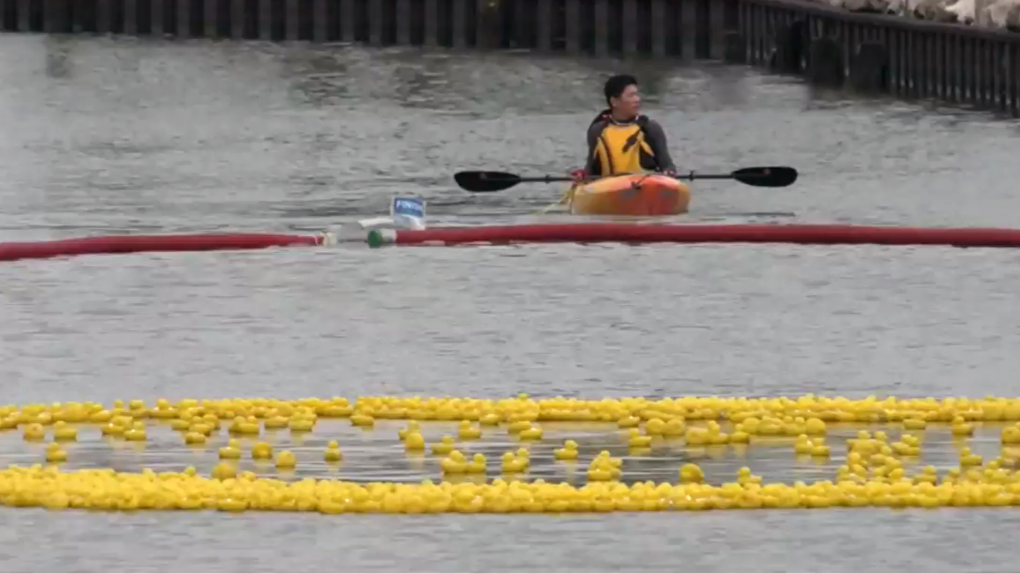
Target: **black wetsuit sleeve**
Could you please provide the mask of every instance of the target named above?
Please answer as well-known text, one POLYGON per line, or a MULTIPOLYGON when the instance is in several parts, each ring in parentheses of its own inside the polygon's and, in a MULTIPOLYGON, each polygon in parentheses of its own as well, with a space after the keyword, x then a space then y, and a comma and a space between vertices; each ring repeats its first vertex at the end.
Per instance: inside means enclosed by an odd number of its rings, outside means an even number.
POLYGON ((659 168, 662 171, 673 170, 677 169, 669 153, 667 138, 663 129, 659 123, 653 120, 648 120, 645 129, 645 134, 646 140, 653 151, 659 168))
POLYGON ((583 168, 591 175, 600 175, 601 166, 599 161, 595 158, 595 150, 604 125, 601 121, 590 126, 587 132, 587 146, 588 154, 583 168))

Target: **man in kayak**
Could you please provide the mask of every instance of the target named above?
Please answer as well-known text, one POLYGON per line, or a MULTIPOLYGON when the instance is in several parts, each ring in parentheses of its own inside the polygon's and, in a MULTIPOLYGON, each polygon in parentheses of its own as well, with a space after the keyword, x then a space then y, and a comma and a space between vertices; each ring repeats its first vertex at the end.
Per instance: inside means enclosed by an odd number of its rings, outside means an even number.
POLYGON ((585 167, 570 173, 576 182, 591 177, 607 176, 628 173, 659 172, 674 176, 676 169, 668 150, 666 135, 660 124, 640 113, 640 98, 637 79, 629 75, 615 75, 606 82, 604 92, 609 108, 600 113, 590 125, 587 133, 588 155, 585 167))

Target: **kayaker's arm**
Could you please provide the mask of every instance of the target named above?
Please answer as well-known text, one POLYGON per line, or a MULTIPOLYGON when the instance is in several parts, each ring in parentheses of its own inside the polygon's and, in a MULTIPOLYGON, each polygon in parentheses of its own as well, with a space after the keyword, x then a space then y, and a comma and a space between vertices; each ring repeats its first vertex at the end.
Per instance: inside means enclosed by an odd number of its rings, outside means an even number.
POLYGON ((587 134, 587 147, 588 151, 586 160, 584 164, 584 169, 587 174, 596 176, 600 175, 601 165, 596 157, 595 152, 600 136, 605 125, 604 122, 595 122, 589 128, 587 134))
POLYGON ((646 140, 654 152, 660 171, 676 171, 677 169, 669 153, 667 138, 661 125, 654 120, 648 120, 645 129, 645 134, 646 140))

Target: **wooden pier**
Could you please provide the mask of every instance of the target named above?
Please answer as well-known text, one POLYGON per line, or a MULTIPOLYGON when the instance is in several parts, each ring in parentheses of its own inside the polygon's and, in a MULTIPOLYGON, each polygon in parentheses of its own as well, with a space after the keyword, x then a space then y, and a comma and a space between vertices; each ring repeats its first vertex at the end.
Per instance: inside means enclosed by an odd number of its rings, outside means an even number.
POLYGON ((767 67, 777 72, 802 74, 815 83, 911 98, 932 98, 1020 116, 1020 34, 958 25, 941 24, 887 15, 852 13, 805 0, 0 0, 0 31, 59 34, 110 34, 273 41, 354 42, 375 46, 400 45, 479 49, 521 49, 598 56, 643 56, 659 58, 709 59, 767 67))

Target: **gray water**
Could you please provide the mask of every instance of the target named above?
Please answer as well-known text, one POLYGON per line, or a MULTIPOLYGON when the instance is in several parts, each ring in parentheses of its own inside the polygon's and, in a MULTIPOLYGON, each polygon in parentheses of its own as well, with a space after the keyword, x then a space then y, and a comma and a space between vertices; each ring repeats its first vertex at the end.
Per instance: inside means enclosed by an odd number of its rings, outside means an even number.
MULTIPOLYGON (((101 256, 0 265, 0 384, 5 402, 266 396, 442 395, 500 397, 525 391, 535 396, 831 395, 1018 396, 1020 258, 1013 251, 927 248, 752 246, 556 246, 453 249, 294 249, 257 252, 101 256)), ((454 187, 451 173, 483 167, 538 174, 566 172, 581 162, 584 128, 599 108, 600 83, 608 73, 626 68, 640 75, 648 113, 664 124, 681 168, 709 172, 751 165, 794 165, 802 174, 795 187, 769 191, 727 183, 698 183, 689 221, 835 222, 1017 227, 1017 123, 924 103, 854 99, 742 68, 542 58, 524 54, 469 54, 200 42, 174 43, 0 35, 0 241, 100 234, 240 230, 307 233, 385 211, 393 193, 423 194, 433 222, 532 221, 563 189, 525 185, 501 194, 472 196, 454 187)), ((1016 569, 1015 510, 733 512, 604 516, 406 517, 251 514, 110 514, 0 509, 0 566, 5 570, 657 570, 980 571, 1016 569)), ((396 456, 393 428, 381 425, 344 467, 350 479, 435 477, 434 468, 377 467, 377 456, 396 456)), ((82 466, 143 465, 178 469, 189 456, 155 440, 147 452, 115 456, 90 435, 70 453, 82 466)), ((777 481, 816 471, 749 454, 751 469, 777 481)), ((5 463, 39 458, 15 436, 0 441, 5 463)), ((705 467, 712 481, 726 480, 747 460, 705 467)), ((995 455, 993 432, 975 440, 974 449, 995 455)), ((672 458, 655 476, 668 481, 680 462, 672 458)))

